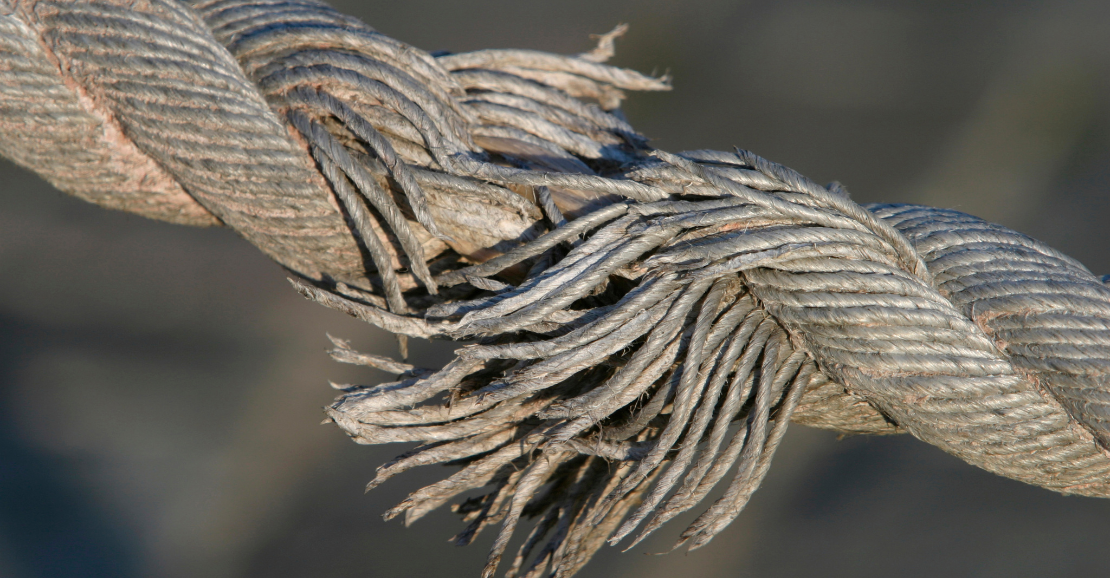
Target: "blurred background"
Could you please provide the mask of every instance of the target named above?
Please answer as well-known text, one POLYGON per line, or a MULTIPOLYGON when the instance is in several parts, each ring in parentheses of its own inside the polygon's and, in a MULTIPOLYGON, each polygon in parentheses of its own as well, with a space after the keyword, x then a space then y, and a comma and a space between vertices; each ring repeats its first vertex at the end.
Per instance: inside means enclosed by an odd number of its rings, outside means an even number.
MULTIPOLYGON (((325 332, 351 339, 356 348, 395 356, 395 342, 382 332, 303 300, 288 286, 280 269, 227 230, 191 230, 96 208, 61 194, 30 174, 3 162, 0 227, 0 577, 369 577, 478 576, 492 536, 460 550, 445 541, 463 526, 444 510, 407 529, 381 520, 379 513, 445 472, 424 467, 363 496, 362 488, 377 466, 405 448, 357 446, 320 418, 334 394, 327 381, 373 383, 387 376, 330 362, 325 332)), ((633 124, 665 150, 744 147, 822 181, 841 180, 859 202, 902 201, 956 208, 1029 233, 1081 260, 1095 273, 1110 273, 1110 62, 1110 2, 1044 2, 618 1, 335 2, 385 33, 427 50, 517 47, 576 54, 593 46, 588 36, 628 21, 632 30, 618 45, 616 64, 674 75, 671 93, 633 95, 624 109, 633 124)), ((848 439, 795 425, 791 428, 765 483, 736 522, 709 546, 694 553, 646 556, 669 548, 688 516, 626 554, 607 548, 582 572, 583 577, 1094 576, 1110 567, 1110 501, 1058 495, 982 472, 908 436, 848 439)), ((443 364, 452 348, 417 341, 412 356, 419 365, 443 364)))

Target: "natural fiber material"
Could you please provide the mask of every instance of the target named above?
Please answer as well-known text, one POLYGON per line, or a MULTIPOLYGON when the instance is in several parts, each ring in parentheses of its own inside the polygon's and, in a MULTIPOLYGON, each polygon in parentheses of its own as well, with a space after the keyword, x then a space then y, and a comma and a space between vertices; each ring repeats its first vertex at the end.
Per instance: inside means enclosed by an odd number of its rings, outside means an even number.
POLYGON ((573 575, 605 541, 634 543, 680 513, 697 507, 718 483, 726 489, 681 536, 679 545, 703 546, 736 517, 758 487, 790 420, 847 433, 910 433, 986 470, 1063 493, 1110 497, 1110 290, 1079 263, 1023 235, 954 211, 899 205, 859 207, 836 182, 825 187, 746 151, 667 153, 653 149, 616 111, 625 90, 667 90, 667 80, 603 65, 623 27, 601 38, 597 49, 574 57, 508 49, 430 56, 312 0, 94 1, 8 1, 0 5, 0 152, 86 200, 177 223, 228 225, 288 268, 303 295, 403 336, 473 340, 445 367, 433 370, 358 352, 336 339, 335 359, 395 372, 397 382, 347 387, 327 416, 359 443, 419 443, 380 470, 371 487, 421 464, 456 464, 449 478, 415 492, 385 515, 409 522, 471 490, 487 491, 453 506, 469 525, 454 539, 464 545, 488 526, 500 526, 485 574, 495 573, 518 526, 534 520, 506 575, 573 575))

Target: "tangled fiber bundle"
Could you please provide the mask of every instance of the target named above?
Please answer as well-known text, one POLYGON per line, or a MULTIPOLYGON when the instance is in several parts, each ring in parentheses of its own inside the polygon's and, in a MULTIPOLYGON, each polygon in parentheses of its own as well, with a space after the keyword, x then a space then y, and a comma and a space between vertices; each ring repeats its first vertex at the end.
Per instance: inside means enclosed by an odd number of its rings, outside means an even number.
POLYGON ((703 546, 736 517, 758 487, 790 421, 853 434, 909 433, 984 469, 1058 492, 1110 496, 1110 291, 1081 264, 1024 235, 955 211, 903 205, 858 206, 836 182, 824 187, 747 151, 668 153, 651 148, 617 111, 625 90, 667 90, 667 80, 604 65, 623 27, 601 37, 597 49, 572 57, 513 49, 432 55, 393 40, 315 0, 0 0, 0 152, 74 195, 102 205, 182 224, 229 226, 290 270, 302 295, 402 336, 470 340, 443 369, 427 369, 356 351, 335 339, 334 358, 397 373, 397 381, 371 386, 347 385, 327 416, 358 443, 418 443, 379 471, 369 488, 421 464, 449 464, 457 470, 385 513, 410 523, 449 501, 468 524, 454 539, 466 545, 487 527, 499 527, 484 575, 494 574, 520 524, 532 524, 508 565, 507 576, 572 575, 605 542, 634 544, 683 511, 704 511, 681 535, 678 545, 703 546), (717 485, 724 495, 699 507, 717 485))

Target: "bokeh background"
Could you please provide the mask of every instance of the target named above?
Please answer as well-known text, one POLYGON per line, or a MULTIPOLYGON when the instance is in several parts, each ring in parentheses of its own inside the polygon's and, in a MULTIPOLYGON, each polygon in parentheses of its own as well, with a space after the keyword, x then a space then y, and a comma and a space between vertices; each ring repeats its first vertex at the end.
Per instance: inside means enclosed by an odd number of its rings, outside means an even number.
MULTIPOLYGON (((395 355, 396 344, 384 333, 303 300, 289 288, 280 269, 228 231, 186 229, 100 209, 65 196, 23 171, 3 162, 0 207, 0 577, 369 577, 478 576, 491 536, 461 550, 445 542, 462 525, 446 510, 405 529, 378 516, 411 490, 445 474, 434 470, 412 472, 365 496, 361 489, 376 467, 403 448, 357 446, 319 419, 334 394, 326 382, 375 382, 386 376, 329 361, 325 332, 351 339, 360 349, 395 355)), ((1110 41, 1110 2, 996 2, 666 1, 456 2, 336 2, 387 34, 429 50, 522 47, 574 54, 590 47, 589 35, 628 21, 632 31, 618 46, 617 64, 674 75, 671 93, 633 95, 625 109, 633 124, 666 150, 742 146, 822 181, 841 180, 858 201, 906 201, 956 208, 1029 233, 1078 258, 1099 274, 1110 270, 1110 41)), ((790 430, 768 478, 740 519, 703 551, 647 556, 668 549, 684 520, 628 553, 606 548, 581 575, 590 577, 1087 576, 1105 575, 1110 563, 1110 501, 1057 495, 982 472, 907 436, 845 439, 797 425, 790 430)), ((443 363, 451 348, 414 342, 413 357, 422 366, 443 363)))

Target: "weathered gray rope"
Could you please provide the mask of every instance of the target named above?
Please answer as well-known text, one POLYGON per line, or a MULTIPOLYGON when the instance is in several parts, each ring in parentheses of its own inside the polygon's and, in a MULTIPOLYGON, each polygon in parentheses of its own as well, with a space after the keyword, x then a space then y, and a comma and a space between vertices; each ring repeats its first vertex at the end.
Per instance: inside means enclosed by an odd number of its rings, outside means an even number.
POLYGON ((494 573, 518 524, 538 520, 509 565, 508 576, 571 575, 606 541, 639 540, 675 516, 697 506, 726 477, 728 488, 681 536, 680 545, 703 546, 738 514, 763 479, 789 420, 850 433, 910 433, 981 468, 1060 492, 1110 497, 1110 291, 1082 265, 1026 236, 954 211, 895 205, 859 207, 836 182, 826 187, 748 152, 693 151, 676 155, 654 150, 615 110, 625 90, 664 90, 667 81, 603 65, 621 29, 603 37, 596 50, 575 57, 498 49, 436 57, 398 42, 314 0, 0 1, 0 153, 42 174, 59 188, 98 204, 188 225, 227 224, 293 272, 303 295, 401 335, 477 339, 438 371, 355 352, 336 339, 335 359, 398 373, 397 382, 347 387, 327 415, 359 443, 420 442, 381 470, 370 487, 419 465, 452 462, 462 467, 447 479, 415 492, 386 515, 411 522, 473 488, 490 490, 455 506, 469 526, 454 539, 469 544, 486 526, 501 525, 485 573, 494 573))

